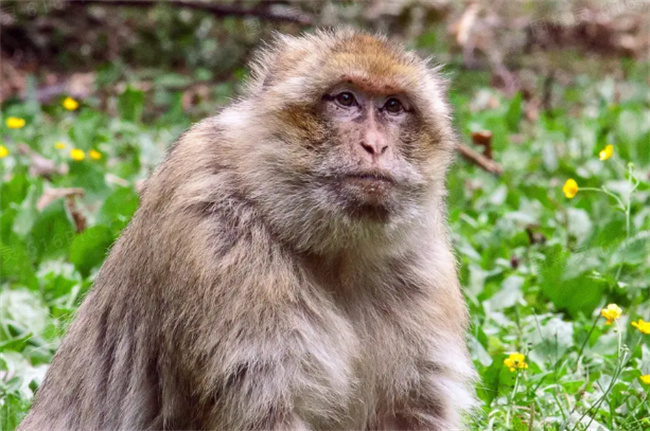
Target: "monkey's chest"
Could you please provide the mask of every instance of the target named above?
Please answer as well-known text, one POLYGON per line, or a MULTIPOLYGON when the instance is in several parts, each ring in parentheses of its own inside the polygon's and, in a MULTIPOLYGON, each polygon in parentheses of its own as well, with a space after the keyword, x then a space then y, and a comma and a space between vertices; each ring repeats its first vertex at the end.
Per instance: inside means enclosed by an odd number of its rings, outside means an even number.
POLYGON ((354 383, 348 405, 349 429, 379 429, 403 404, 408 403, 409 394, 421 379, 421 365, 424 361, 423 353, 420 349, 424 340, 415 340, 412 333, 407 336, 398 322, 377 317, 374 321, 352 324, 359 340, 359 350, 354 362, 354 383))

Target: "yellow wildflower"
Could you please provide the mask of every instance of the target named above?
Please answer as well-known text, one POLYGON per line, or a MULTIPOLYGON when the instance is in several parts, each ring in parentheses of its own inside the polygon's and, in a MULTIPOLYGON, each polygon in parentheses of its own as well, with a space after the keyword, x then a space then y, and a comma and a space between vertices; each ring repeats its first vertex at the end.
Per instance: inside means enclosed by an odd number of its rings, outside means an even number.
POLYGON ((74 161, 81 161, 85 159, 85 154, 83 150, 77 149, 75 148, 70 151, 70 155, 74 161))
POLYGON ((61 150, 66 148, 66 144, 62 142, 58 141, 60 142, 55 142, 55 148, 61 150))
POLYGON ((7 127, 11 128, 12 129, 19 129, 25 126, 26 123, 24 119, 12 116, 12 117, 7 118, 6 123, 7 127))
POLYGON ((569 178, 565 183, 562 190, 567 198, 573 198, 577 193, 579 189, 577 182, 573 179, 569 178))
POLYGON ((606 324, 609 325, 620 317, 622 313, 622 309, 615 304, 609 304, 601 310, 601 315, 607 319, 606 324))
POLYGON ((75 110, 79 107, 79 103, 74 99, 70 97, 66 97, 62 103, 63 107, 68 110, 71 111, 75 110))
POLYGON ((650 385, 650 374, 646 374, 648 375, 644 375, 640 376, 640 379, 644 384, 649 385, 650 385))
POLYGON ((613 145, 607 145, 604 149, 599 152, 599 159, 602 161, 609 159, 613 154, 613 145))
POLYGON ((89 155, 91 159, 97 160, 101 159, 102 155, 100 152, 93 149, 89 151, 89 155))
POLYGON ((8 150, 4 145, 0 145, 0 158, 3 158, 9 155, 9 151, 8 150))
POLYGON ((650 334, 650 322, 643 321, 642 319, 638 319, 638 322, 631 322, 631 325, 638 329, 641 333, 646 334, 650 334))
POLYGON ((512 373, 517 369, 521 369, 523 370, 528 368, 528 364, 525 361, 525 355, 517 352, 510 354, 508 358, 504 359, 503 364, 508 367, 512 373))

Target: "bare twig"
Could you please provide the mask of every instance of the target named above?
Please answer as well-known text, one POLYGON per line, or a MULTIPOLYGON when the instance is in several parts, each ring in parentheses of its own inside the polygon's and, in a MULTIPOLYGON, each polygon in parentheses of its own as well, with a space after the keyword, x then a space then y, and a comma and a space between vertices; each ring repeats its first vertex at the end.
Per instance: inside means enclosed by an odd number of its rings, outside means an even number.
POLYGON ((209 2, 178 0, 169 0, 165 1, 153 0, 114 0, 110 1, 102 0, 68 0, 69 5, 88 5, 92 4, 97 5, 115 7, 151 7, 163 4, 169 6, 188 9, 204 11, 212 14, 216 17, 234 16, 241 17, 254 17, 274 21, 278 21, 291 22, 306 26, 312 23, 311 17, 307 14, 299 10, 281 5, 277 5, 270 3, 262 2, 262 7, 246 8, 233 4, 227 4, 215 2, 209 2))
POLYGON ((457 150, 463 157, 466 160, 477 165, 484 170, 493 174, 499 177, 503 172, 503 168, 496 162, 473 150, 469 147, 463 144, 457 144, 457 150))
POLYGON ((76 197, 80 197, 84 195, 84 188, 46 188, 41 196, 38 200, 36 204, 37 209, 41 211, 50 204, 56 200, 61 198, 76 197))
POLYGON ((82 212, 78 207, 75 198, 76 195, 65 195, 65 203, 66 207, 74 222, 76 234, 82 232, 86 229, 87 225, 87 220, 85 216, 82 212))
POLYGON ((553 71, 547 75, 544 81, 543 88, 543 93, 542 104, 544 111, 549 112, 552 108, 552 92, 555 79, 555 71, 553 71))

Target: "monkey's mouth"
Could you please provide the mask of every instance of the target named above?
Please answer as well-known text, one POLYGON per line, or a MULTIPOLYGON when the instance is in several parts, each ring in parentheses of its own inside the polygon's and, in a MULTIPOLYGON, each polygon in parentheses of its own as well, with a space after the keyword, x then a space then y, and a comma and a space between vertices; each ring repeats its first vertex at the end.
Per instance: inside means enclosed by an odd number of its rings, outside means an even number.
POLYGON ((357 216, 368 217, 381 220, 385 219, 388 215, 388 209, 393 198, 394 192, 396 188, 396 183, 395 179, 388 175, 380 172, 354 172, 343 176, 339 182, 338 191, 347 203, 347 209, 357 216))
POLYGON ((351 173, 344 176, 345 180, 361 182, 362 183, 375 183, 379 184, 384 183, 387 185, 395 185, 395 179, 385 174, 381 173, 369 172, 363 173, 351 173))

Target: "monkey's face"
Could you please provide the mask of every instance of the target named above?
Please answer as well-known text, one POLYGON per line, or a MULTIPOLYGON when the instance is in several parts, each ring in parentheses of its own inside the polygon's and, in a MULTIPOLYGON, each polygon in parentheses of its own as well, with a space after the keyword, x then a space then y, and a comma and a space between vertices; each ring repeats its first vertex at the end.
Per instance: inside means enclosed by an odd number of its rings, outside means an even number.
POLYGON ((351 80, 346 80, 325 92, 317 111, 325 131, 321 148, 317 148, 320 158, 314 166, 314 179, 321 188, 324 198, 329 200, 352 217, 382 222, 398 216, 415 204, 424 184, 424 178, 417 167, 420 121, 408 96, 399 92, 381 92, 357 85, 351 80))
POLYGON ((260 130, 266 134, 254 141, 243 159, 245 176, 250 179, 250 188, 276 230, 301 247, 310 249, 340 247, 382 237, 384 232, 403 232, 403 223, 428 217, 444 192, 444 178, 455 145, 448 106, 444 96, 444 80, 419 57, 383 39, 344 31, 337 35, 323 33, 318 37, 299 39, 283 37, 258 61, 249 93, 257 108, 256 121, 242 135, 260 130))

